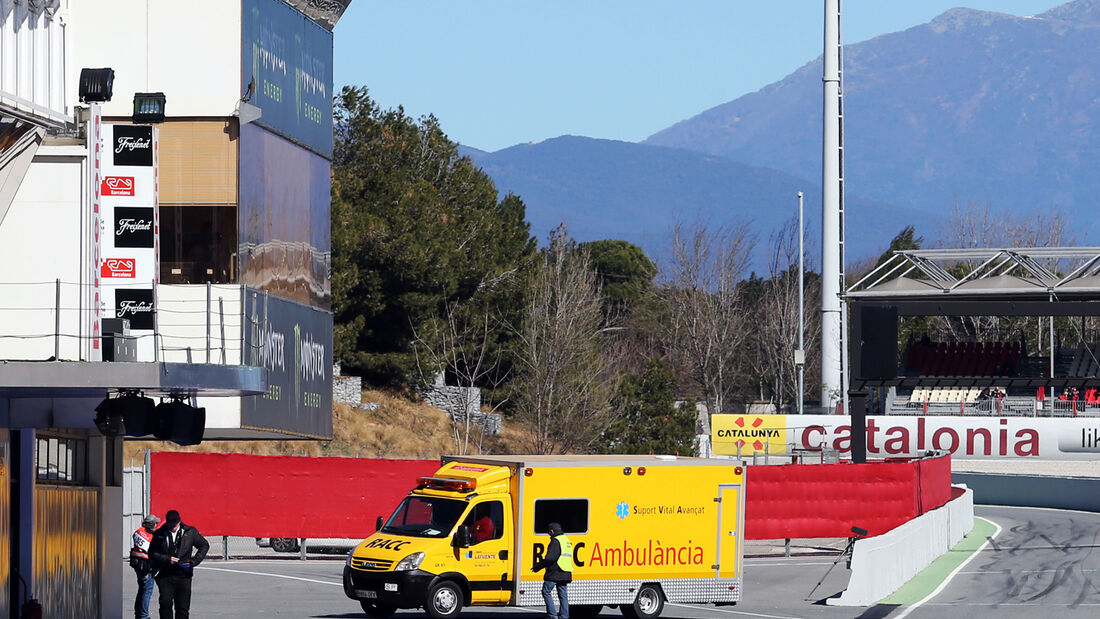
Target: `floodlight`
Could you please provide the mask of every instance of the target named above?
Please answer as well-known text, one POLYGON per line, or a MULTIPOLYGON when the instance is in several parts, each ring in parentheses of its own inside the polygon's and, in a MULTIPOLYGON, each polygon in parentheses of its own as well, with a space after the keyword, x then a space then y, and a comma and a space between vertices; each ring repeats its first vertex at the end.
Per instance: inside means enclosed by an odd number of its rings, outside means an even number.
POLYGON ((154 93, 135 93, 133 103, 134 105, 133 110, 132 121, 136 124, 144 124, 163 123, 165 120, 165 109, 166 99, 163 92, 156 92, 154 93))
POLYGON ((169 401, 160 403, 156 407, 157 425, 153 433, 158 440, 169 440, 183 446, 200 444, 202 440, 205 427, 205 408, 192 406, 182 401, 182 396, 173 396, 169 401))
POLYGON ((94 421, 98 429, 106 436, 112 437, 121 435, 138 437, 152 434, 156 424, 155 409, 155 403, 151 398, 145 397, 135 390, 123 390, 116 398, 105 398, 95 409, 97 413, 94 421))
POLYGON ((88 103, 97 102, 106 102, 111 100, 113 93, 114 70, 109 68, 101 68, 97 69, 83 68, 80 74, 78 88, 79 101, 88 103))

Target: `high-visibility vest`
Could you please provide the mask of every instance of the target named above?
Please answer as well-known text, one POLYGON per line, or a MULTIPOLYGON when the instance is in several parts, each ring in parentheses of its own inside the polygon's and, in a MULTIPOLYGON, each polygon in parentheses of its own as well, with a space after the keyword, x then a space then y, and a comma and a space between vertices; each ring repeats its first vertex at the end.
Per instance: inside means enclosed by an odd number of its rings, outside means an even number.
POLYGON ((560 534, 555 538, 559 541, 560 547, 560 554, 557 563, 558 568, 566 572, 573 572, 573 547, 572 543, 564 534, 560 534))
POLYGON ((149 559, 148 552, 153 536, 143 525, 133 535, 133 547, 130 553, 135 557, 143 559, 149 559))

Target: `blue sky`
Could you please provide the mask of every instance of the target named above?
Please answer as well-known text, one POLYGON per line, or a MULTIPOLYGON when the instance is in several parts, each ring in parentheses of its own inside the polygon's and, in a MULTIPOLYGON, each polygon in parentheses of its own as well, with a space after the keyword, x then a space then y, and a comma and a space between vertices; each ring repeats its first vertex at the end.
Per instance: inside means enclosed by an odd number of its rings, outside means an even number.
MULTIPOLYGON (((337 90, 344 85, 366 85, 377 102, 388 109, 400 105, 413 117, 434 113, 452 141, 489 151, 566 134, 637 142, 672 124, 773 83, 822 53, 823 0, 607 0, 540 2, 524 0, 354 0, 335 29, 334 81, 337 90)), ((844 0, 844 43, 853 43, 925 23, 949 8, 963 6, 1018 15, 1034 15, 1064 3, 1057 0, 844 0)))

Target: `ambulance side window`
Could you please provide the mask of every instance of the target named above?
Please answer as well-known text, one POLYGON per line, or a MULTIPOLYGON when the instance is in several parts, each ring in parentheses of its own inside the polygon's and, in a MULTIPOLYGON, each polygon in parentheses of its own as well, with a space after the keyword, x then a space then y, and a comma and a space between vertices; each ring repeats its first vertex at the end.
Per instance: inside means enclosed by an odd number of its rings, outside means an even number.
POLYGON ((534 533, 546 535, 549 523, 556 522, 561 525, 565 534, 577 534, 588 533, 589 505, 587 499, 537 499, 535 503, 534 524, 534 533))
POLYGON ((471 531, 471 538, 474 544, 496 539, 503 537, 503 503, 499 501, 490 501, 477 504, 463 523, 471 531))

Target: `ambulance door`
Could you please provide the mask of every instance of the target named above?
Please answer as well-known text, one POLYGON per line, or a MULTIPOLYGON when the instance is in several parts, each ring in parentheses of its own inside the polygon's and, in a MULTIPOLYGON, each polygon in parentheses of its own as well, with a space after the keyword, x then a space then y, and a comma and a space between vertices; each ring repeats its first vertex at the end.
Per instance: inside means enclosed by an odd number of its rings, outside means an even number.
POLYGON ((716 577, 721 578, 739 578, 741 574, 742 545, 743 541, 743 485, 720 485, 719 489, 717 550, 718 558, 716 577))
POLYGON ((470 546, 459 550, 459 564, 461 573, 465 575, 470 585, 474 604, 508 603, 513 585, 510 576, 512 565, 512 544, 513 536, 510 502, 498 499, 481 501, 472 507, 463 523, 470 533, 470 546))

